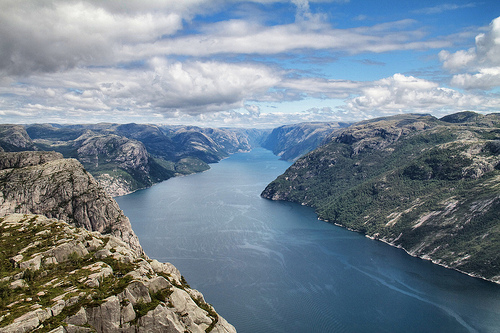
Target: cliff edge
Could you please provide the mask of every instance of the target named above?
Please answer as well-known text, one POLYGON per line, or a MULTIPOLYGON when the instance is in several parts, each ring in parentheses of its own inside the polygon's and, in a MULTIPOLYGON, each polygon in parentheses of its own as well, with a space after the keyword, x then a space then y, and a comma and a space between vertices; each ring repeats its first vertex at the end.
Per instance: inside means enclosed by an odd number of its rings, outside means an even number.
POLYGON ((120 238, 142 255, 143 251, 127 217, 123 214, 118 205, 76 159, 64 159, 61 154, 50 152, 4 152, 0 153, 0 211, 0 216, 12 213, 40 214, 62 220, 79 227, 83 227, 88 230, 111 234, 120 238))
POLYGON ((144 258, 117 237, 74 227, 62 221, 32 214, 11 214, 0 219, 1 272, 0 287, 0 333, 27 332, 50 332, 54 333, 77 332, 221 332, 236 332, 234 328, 215 312, 214 308, 205 301, 201 293, 189 287, 174 265, 144 258))
POLYGON ((76 159, 63 159, 60 153, 28 151, 12 153, 0 152, 0 217, 0 257, 0 333, 35 332, 69 333, 80 332, 237 332, 204 299, 201 293, 191 288, 173 265, 149 259, 144 253, 128 219, 113 200, 76 159))

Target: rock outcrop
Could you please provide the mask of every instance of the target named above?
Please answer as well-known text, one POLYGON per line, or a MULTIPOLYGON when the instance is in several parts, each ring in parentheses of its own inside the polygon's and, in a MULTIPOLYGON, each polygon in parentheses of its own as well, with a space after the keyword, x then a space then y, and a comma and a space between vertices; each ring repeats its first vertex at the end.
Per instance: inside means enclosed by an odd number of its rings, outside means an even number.
POLYGON ((6 124, 4 125, 0 125, 0 151, 14 152, 18 151, 31 150, 35 150, 35 146, 32 140, 22 125, 16 125, 6 124))
POLYGON ((147 259, 117 237, 70 226, 63 221, 39 215, 23 214, 11 214, 0 219, 0 259, 2 276, 0 280, 0 333, 44 331, 56 333, 83 332, 208 332, 228 333, 236 332, 233 326, 228 323, 204 299, 201 293, 189 287, 174 265, 147 259))
POLYGON ((76 159, 63 159, 61 154, 46 152, 15 152, 13 153, 1 153, 0 158, 4 167, 0 172, 0 216, 11 213, 41 214, 63 220, 76 226, 83 227, 89 230, 112 234, 120 238, 141 254, 142 250, 137 237, 131 227, 130 222, 120 209, 118 205, 90 174, 83 167, 76 159))
POLYGON ((500 283, 500 114, 481 115, 470 112, 465 112, 438 119, 429 115, 401 115, 364 121, 330 135, 326 143, 298 160, 263 191, 262 196, 274 200, 287 200, 314 207, 320 218, 362 233, 370 237, 404 249, 412 255, 433 261, 438 264, 493 281, 500 283))
POLYGON ((59 153, 55 152, 45 152, 27 151, 22 152, 12 153, 0 152, 0 170, 14 168, 20 168, 39 165, 55 160, 62 159, 63 155, 59 153))

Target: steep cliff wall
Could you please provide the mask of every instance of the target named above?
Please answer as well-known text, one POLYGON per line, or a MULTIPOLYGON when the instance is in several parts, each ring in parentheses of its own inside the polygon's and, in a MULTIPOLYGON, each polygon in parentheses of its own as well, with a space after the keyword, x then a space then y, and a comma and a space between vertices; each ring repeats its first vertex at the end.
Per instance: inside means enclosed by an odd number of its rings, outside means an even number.
POLYGON ((98 183, 83 167, 79 162, 73 159, 63 159, 61 154, 46 152, 14 152, 12 153, 1 153, 0 157, 2 166, 17 166, 13 168, 3 168, 0 172, 0 216, 11 213, 34 213, 56 218, 87 229, 111 234, 119 237, 140 253, 142 253, 142 249, 128 219, 119 208, 117 203, 110 197, 98 183))
POLYGON ((294 161, 300 157, 316 148, 333 132, 347 126, 349 124, 336 122, 330 123, 313 122, 315 123, 305 123, 290 125, 285 125, 274 129, 263 142, 262 146, 272 151, 275 155, 280 156, 282 160, 294 161))

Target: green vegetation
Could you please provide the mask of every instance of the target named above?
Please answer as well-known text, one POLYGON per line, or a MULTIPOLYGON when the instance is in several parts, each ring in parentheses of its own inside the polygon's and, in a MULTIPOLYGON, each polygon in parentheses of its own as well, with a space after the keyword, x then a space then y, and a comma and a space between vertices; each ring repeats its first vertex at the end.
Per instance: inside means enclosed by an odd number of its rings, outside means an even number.
MULTIPOLYGON (((0 218, 0 329, 13 323, 14 319, 28 313, 35 315, 35 311, 41 310, 36 315, 44 316, 43 323, 36 328, 34 332, 48 332, 62 325, 66 325, 65 320, 74 315, 83 308, 88 313, 99 314, 102 309, 92 309, 102 305, 112 296, 118 296, 122 308, 131 305, 136 315, 129 318, 128 325, 149 325, 141 322, 141 318, 160 306, 159 311, 165 315, 166 308, 183 307, 183 303, 174 305, 171 296, 177 288, 186 291, 197 305, 206 312, 211 321, 205 332, 211 332, 218 322, 219 318, 213 307, 205 302, 198 292, 193 292, 183 276, 177 278, 165 273, 156 273, 152 266, 147 265, 144 258, 138 256, 113 237, 91 233, 83 229, 77 229, 57 220, 35 215, 18 215, 0 218), (147 281, 162 276, 169 282, 159 281, 162 286, 153 293, 147 281), (27 265, 35 258, 39 258, 33 267, 27 265), (131 294, 135 298, 132 303, 127 297, 131 294), (128 294, 122 293, 129 287, 128 294)), ((172 314, 185 317, 190 315, 190 310, 186 309, 172 314)), ((93 328, 95 318, 91 316, 83 327, 93 328)))
POLYGON ((500 276, 500 157, 500 129, 492 124, 495 117, 467 113, 442 121, 425 116, 403 120, 401 116, 367 121, 349 128, 331 141, 300 159, 266 188, 262 195, 266 197, 303 203, 314 207, 321 218, 402 247, 415 255, 431 257, 436 262, 487 278, 500 276))
POLYGON ((132 279, 127 274, 136 268, 135 263, 124 263, 110 257, 99 260, 95 257, 95 252, 103 248, 105 243, 84 257, 79 256, 76 252, 71 253, 65 262, 54 264, 43 264, 40 270, 27 269, 23 271, 9 259, 21 252, 24 258, 31 258, 30 253, 39 253, 56 246, 60 239, 67 239, 68 235, 65 230, 65 226, 59 222, 55 221, 45 225, 35 223, 36 216, 17 225, 0 225, 0 257, 1 267, 0 276, 5 277, 11 276, 21 273, 26 285, 15 290, 10 287, 11 280, 1 280, 0 285, 0 317, 5 316, 0 322, 0 328, 8 325, 13 319, 32 310, 31 306, 38 304, 44 307, 49 307, 55 304, 53 300, 56 296, 66 294, 66 299, 77 295, 78 299, 73 306, 64 308, 61 314, 48 320, 40 332, 46 332, 61 325, 63 319, 74 314, 83 306, 94 306, 100 304, 107 297, 118 294, 125 289, 132 279), (101 279, 98 287, 89 287, 85 282, 91 271, 82 268, 102 261, 113 268, 113 274, 101 279), (91 297, 79 297, 79 292, 84 292, 91 297), (11 306, 17 302, 19 305, 11 306), (27 228, 25 222, 29 223, 27 228))

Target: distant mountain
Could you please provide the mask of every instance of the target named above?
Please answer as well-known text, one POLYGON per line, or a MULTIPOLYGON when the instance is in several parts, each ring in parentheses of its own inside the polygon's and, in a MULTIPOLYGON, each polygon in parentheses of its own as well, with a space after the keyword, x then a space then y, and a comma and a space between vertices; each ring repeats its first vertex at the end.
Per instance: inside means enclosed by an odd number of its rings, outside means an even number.
MULTIPOLYGON (((16 127, 17 136, 26 140, 15 139, 16 142, 25 142, 23 147, 19 143, 16 150, 40 150, 61 152, 66 158, 77 158, 85 167, 106 189, 113 196, 129 193, 137 189, 144 188, 177 175, 185 175, 210 169, 208 163, 215 163, 235 152, 250 150, 265 132, 257 130, 221 129, 202 128, 191 126, 162 126, 143 124, 123 124, 102 123, 98 124, 72 125, 37 124, 27 126, 25 132, 22 126, 16 127)), ((4 136, 0 136, 9 142, 12 128, 4 136)), ((12 145, 5 144, 6 150, 13 150, 12 145)))
POLYGON ((331 122, 327 123, 317 122, 313 122, 309 123, 303 123, 283 126, 273 129, 272 131, 262 143, 262 147, 272 150, 275 155, 279 156, 284 160, 293 161, 305 154, 313 150, 321 144, 325 140, 327 136, 336 131, 349 125, 348 123, 331 122))
POLYGON ((12 125, 7 124, 3 125, 0 125, 0 151, 12 152, 28 150, 35 150, 35 146, 33 142, 27 133, 24 127, 20 125, 12 125))
POLYGON ((402 115, 364 121, 330 135, 325 144, 299 159, 282 175, 268 185, 261 195, 267 199, 291 201, 314 207, 321 219, 343 226, 404 249, 412 255, 431 260, 436 263, 500 283, 500 114, 482 115, 465 111, 439 119, 428 115, 402 115))

